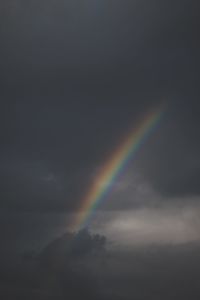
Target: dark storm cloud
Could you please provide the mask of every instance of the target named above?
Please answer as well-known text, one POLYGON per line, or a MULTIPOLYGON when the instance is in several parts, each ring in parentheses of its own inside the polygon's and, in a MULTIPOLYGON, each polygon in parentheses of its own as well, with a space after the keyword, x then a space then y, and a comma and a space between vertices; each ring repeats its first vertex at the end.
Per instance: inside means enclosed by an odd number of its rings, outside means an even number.
POLYGON ((169 103, 168 110, 156 134, 138 157, 137 164, 141 166, 146 177, 153 186, 164 194, 199 194, 198 182, 199 174, 199 104, 197 104, 199 94, 198 79, 199 68, 198 9, 195 1, 183 1, 180 6, 179 1, 154 1, 150 3, 145 1, 127 1, 123 3, 119 1, 37 1, 16 1, 1 1, 0 39, 1 87, 0 121, 2 170, 1 171, 1 195, 3 207, 26 209, 74 209, 91 181, 91 175, 112 151, 130 127, 134 126, 140 116, 158 103, 164 100, 169 103))
POLYGON ((191 243, 175 246, 169 245, 164 247, 156 245, 129 249, 122 251, 104 249, 103 251, 100 243, 99 251, 92 253, 90 246, 85 253, 85 243, 88 244, 88 239, 93 241, 90 245, 96 249, 96 245, 95 238, 88 231, 78 233, 75 237, 79 243, 79 253, 83 252, 84 255, 74 256, 70 249, 70 243, 73 239, 70 234, 66 234, 49 244, 41 253, 39 258, 41 266, 45 263, 47 275, 45 279, 48 281, 50 273, 54 279, 51 284, 58 286, 57 292, 61 289, 65 297, 69 295, 75 299, 80 299, 84 295, 96 299, 131 299, 135 298, 146 299, 187 299, 188 295, 198 296, 200 292, 198 284, 198 276, 200 271, 198 266, 199 258, 199 243, 191 243))
MULTIPOLYGON (((190 243, 183 245, 151 246, 128 249, 121 251, 111 249, 92 253, 89 251, 89 255, 73 256, 69 250, 73 238, 68 232, 66 234, 50 243, 37 255, 33 257, 24 256, 19 262, 8 269, 1 268, 0 277, 1 281, 0 294, 3 298, 16 299, 16 296, 22 299, 26 299, 28 294, 29 299, 61 299, 71 298, 78 300, 83 298, 105 300, 123 299, 127 300, 137 298, 142 300, 151 299, 179 299, 198 298, 200 294, 199 283, 199 277, 200 273, 199 264, 199 243, 190 243)), ((81 243, 84 244, 84 238, 81 243)))
POLYGON ((103 261, 104 249, 106 240, 103 236, 90 234, 86 229, 75 236, 69 233, 66 233, 62 236, 52 241, 39 253, 26 253, 21 256, 20 261, 18 256, 18 261, 13 263, 13 261, 6 265, 0 258, 1 269, 0 276, 0 293, 1 297, 5 297, 11 299, 18 297, 21 299, 26 299, 28 293, 30 299, 34 299, 42 297, 42 299, 65 299, 66 297, 70 297, 74 299, 78 299, 85 297, 88 299, 102 299, 100 287, 99 287, 96 276, 90 271, 91 267, 87 270, 88 262, 93 264, 94 259, 97 264, 103 261))
MULTIPOLYGON (((120 251, 111 249, 102 251, 101 244, 98 251, 92 254, 89 247, 88 254, 83 250, 84 256, 74 256, 69 251, 71 238, 69 234, 65 234, 47 246, 40 255, 40 263, 42 264, 46 261, 47 273, 51 272, 54 279, 53 284, 60 284, 58 290, 63 288, 64 296, 71 296, 75 299, 83 298, 83 295, 97 299, 131 299, 135 298, 146 299, 186 299, 191 295, 198 297, 200 292, 198 283, 199 269, 198 263, 200 258, 199 253, 199 243, 188 243, 176 246, 170 245, 164 247, 156 245, 152 245, 120 251), (67 282, 64 278, 68 278, 67 282)), ((78 234, 75 238, 80 242, 79 250, 85 249, 85 241, 87 245, 88 237, 93 243, 94 249, 96 249, 95 239, 91 234, 86 231, 78 234)))

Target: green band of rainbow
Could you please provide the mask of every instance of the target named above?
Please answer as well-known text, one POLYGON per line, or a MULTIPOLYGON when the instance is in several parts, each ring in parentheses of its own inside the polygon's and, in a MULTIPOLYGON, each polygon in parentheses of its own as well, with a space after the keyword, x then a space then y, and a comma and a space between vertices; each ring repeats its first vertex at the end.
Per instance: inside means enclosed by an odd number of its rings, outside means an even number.
POLYGON ((146 140, 159 123, 162 117, 164 111, 163 107, 159 107, 159 108, 148 114, 142 121, 137 128, 132 131, 125 140, 116 150, 110 159, 105 163, 96 179, 91 186, 88 191, 82 202, 82 204, 71 226, 71 230, 75 230, 76 231, 87 226, 89 222, 91 217, 99 204, 107 195, 110 191, 116 179, 129 162, 134 156, 138 150, 141 146, 146 140))

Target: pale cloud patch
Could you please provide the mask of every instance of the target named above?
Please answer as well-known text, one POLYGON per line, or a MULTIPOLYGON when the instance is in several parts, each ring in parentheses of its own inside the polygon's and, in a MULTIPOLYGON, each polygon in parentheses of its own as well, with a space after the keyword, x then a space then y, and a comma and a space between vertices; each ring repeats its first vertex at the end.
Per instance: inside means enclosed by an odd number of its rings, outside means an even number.
POLYGON ((117 244, 131 246, 155 244, 181 244, 200 240, 200 207, 199 205, 179 207, 169 207, 163 205, 163 207, 155 208, 143 208, 120 212, 116 212, 98 213, 93 220, 93 224, 90 226, 95 230, 103 232, 112 241, 117 244))

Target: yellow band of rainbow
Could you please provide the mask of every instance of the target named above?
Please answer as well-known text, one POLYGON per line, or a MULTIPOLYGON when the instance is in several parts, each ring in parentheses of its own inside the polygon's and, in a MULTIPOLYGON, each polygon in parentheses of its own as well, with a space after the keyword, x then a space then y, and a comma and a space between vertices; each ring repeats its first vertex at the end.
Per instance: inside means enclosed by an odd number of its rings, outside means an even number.
POLYGON ((145 116, 145 117, 136 128, 134 128, 125 140, 116 150, 107 162, 103 166, 99 174, 99 175, 90 187, 83 200, 80 207, 78 212, 70 227, 71 230, 76 231, 81 229, 87 226, 90 220, 90 219, 100 202, 104 199, 111 189, 117 177, 126 166, 128 163, 134 156, 138 150, 158 125, 161 119, 164 112, 163 105, 155 110, 145 116))

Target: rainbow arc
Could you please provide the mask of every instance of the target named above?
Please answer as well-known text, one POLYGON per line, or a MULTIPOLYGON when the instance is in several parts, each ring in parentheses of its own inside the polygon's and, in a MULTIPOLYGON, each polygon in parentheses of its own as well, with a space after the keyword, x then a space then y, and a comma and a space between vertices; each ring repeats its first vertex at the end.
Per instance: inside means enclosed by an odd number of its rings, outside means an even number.
POLYGON ((107 196, 111 192, 113 185, 117 178, 127 166, 130 160, 134 159, 135 155, 141 147, 157 127, 161 119, 164 112, 163 105, 145 116, 138 126, 131 131, 123 142, 119 146, 109 159, 105 163, 99 173, 97 177, 89 188, 84 198, 77 214, 70 227, 71 230, 76 231, 81 229, 89 225, 91 218, 99 205, 107 196))

